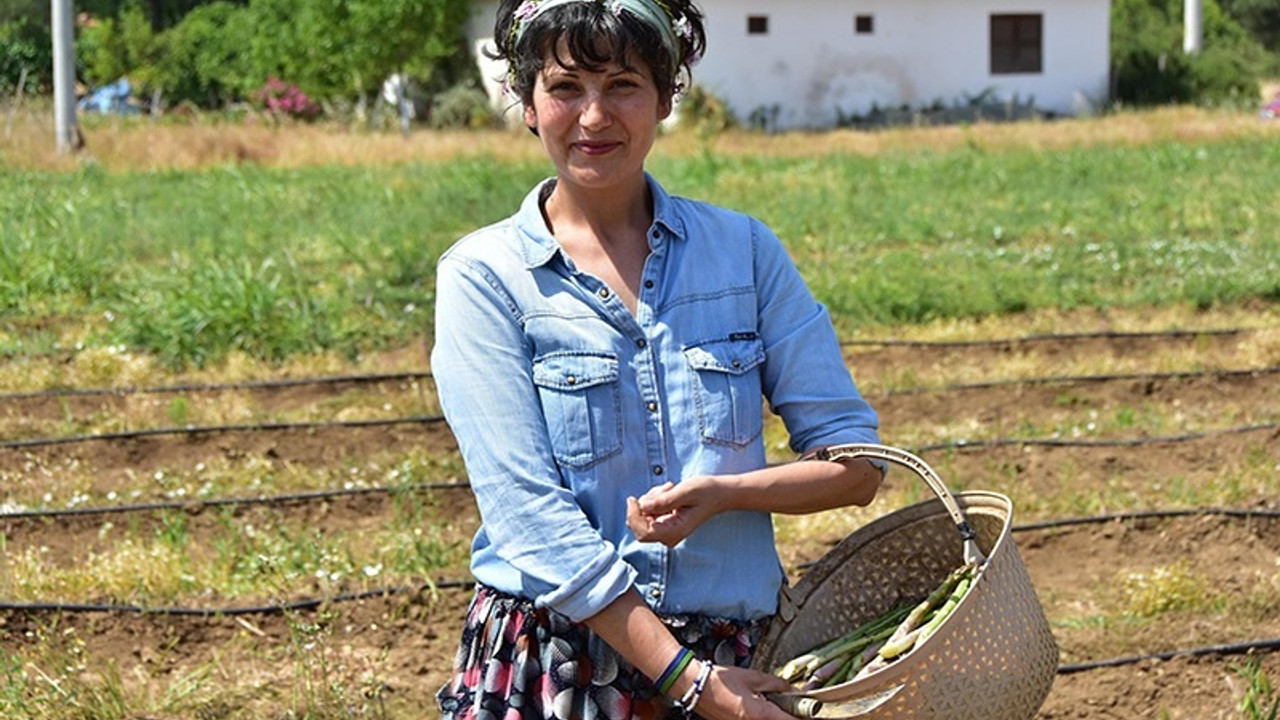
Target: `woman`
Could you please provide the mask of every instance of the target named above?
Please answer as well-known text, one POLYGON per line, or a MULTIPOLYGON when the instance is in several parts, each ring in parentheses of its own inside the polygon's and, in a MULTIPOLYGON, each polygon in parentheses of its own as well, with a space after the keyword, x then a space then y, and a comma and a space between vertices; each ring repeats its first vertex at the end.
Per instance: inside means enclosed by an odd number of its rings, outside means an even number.
POLYGON ((443 408, 463 455, 483 521, 471 548, 477 587, 462 634, 454 676, 438 695, 445 718, 650 718, 696 714, 708 718, 789 718, 764 697, 789 688, 781 679, 745 667, 785 577, 774 545, 770 513, 806 513, 873 500, 883 469, 865 460, 767 465, 762 435, 762 397, 785 422, 794 451, 805 454, 835 443, 877 442, 877 419, 848 376, 828 314, 810 294, 777 237, 760 222, 742 214, 667 194, 645 170, 645 161, 687 70, 704 46, 703 16, 686 0, 505 0, 497 11, 495 56, 508 62, 510 87, 523 103, 523 117, 555 166, 555 176, 532 190, 514 216, 464 237, 439 260, 433 370, 443 408))

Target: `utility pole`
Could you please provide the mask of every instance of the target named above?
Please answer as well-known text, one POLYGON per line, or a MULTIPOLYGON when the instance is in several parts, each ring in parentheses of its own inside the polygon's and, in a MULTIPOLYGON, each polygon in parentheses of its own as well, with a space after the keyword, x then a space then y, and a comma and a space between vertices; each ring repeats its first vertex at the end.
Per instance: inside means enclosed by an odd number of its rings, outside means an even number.
POLYGON ((75 73, 75 60, 72 0, 52 0, 52 26, 56 144, 59 155, 76 151, 81 144, 76 118, 75 73))
POLYGON ((1195 55, 1199 53, 1202 45, 1203 29, 1203 13, 1202 0, 1184 0, 1184 52, 1190 55, 1195 55))

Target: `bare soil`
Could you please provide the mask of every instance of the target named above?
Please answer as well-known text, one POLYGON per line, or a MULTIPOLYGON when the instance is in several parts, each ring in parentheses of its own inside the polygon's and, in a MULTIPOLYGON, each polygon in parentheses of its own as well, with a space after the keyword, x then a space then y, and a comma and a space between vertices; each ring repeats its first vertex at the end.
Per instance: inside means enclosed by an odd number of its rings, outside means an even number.
MULTIPOLYGON (((1245 688, 1243 646, 1258 644, 1264 673, 1280 678, 1280 656, 1267 652, 1280 636, 1280 525, 1277 498, 1245 488, 1229 506, 1197 514, 1101 519, 1033 528, 1031 522, 1068 520, 1061 508, 1036 500, 1070 491, 1084 498, 1151 497, 1146 509, 1161 510, 1171 480, 1190 488, 1261 463, 1280 473, 1280 377, 1273 369, 1243 360, 1241 336, 1189 338, 1153 335, 963 345, 850 348, 850 360, 860 378, 912 372, 923 380, 920 387, 870 392, 891 445, 905 438, 958 489, 1000 489, 1029 511, 1016 519, 1015 539, 1058 639, 1064 667, 1038 717, 1047 720, 1238 718, 1245 688), (1036 354, 1044 367, 1090 358, 1144 358, 1177 345, 1193 353, 1186 373, 1013 383, 1002 377, 962 385, 929 382, 941 369, 997 367, 1012 354, 1036 354), (1185 433, 1112 432, 1103 443, 1050 442, 1025 436, 1025 429, 1083 407, 1105 416, 1119 407, 1185 407, 1191 418, 1185 433), (1204 601, 1126 622, 1096 620, 1115 607, 1125 578, 1180 567, 1193 579, 1204 601), (928 420, 981 428, 988 438, 1027 441, 928 446, 928 420), (1205 648, 1242 645, 1217 652, 1205 648)), ((465 564, 446 573, 460 584, 431 589, 426 577, 416 586, 391 588, 383 595, 287 611, 201 616, 112 611, 60 612, 9 609, 0 611, 0 647, 18 647, 63 634, 84 638, 91 667, 114 666, 122 678, 162 686, 200 668, 218 668, 221 682, 248 695, 287 697, 298 666, 284 660, 297 640, 299 619, 322 626, 327 672, 384 697, 392 717, 435 717, 432 695, 448 674, 468 594, 465 564)), ((206 431, 0 448, 0 469, 74 462, 93 467, 98 491, 162 468, 188 467, 231 457, 318 468, 418 448, 445 455, 457 451, 444 423, 423 422, 378 425, 206 431)), ((272 505, 244 505, 231 510, 238 521, 260 524, 285 515, 327 529, 357 532, 384 522, 391 511, 389 495, 373 492, 272 505)), ((0 518, 9 553, 40 546, 66 563, 81 560, 100 545, 103 522, 122 522, 123 514, 0 518)), ((436 517, 449 518, 462 538, 478 523, 469 494, 462 488, 432 491, 428 498, 436 517)), ((841 538, 839 529, 808 534, 782 547, 784 560, 795 574, 841 538)), ((308 390, 262 391, 255 402, 291 409, 324 402, 339 387, 321 385, 308 390)), ((184 507, 193 546, 223 522, 209 507, 194 502, 184 507)), ((8 417, 67 412, 44 396, 6 401, 8 417)), ((303 586, 288 598, 206 598, 203 607, 223 609, 313 597, 303 586)), ((233 716, 226 697, 207 716, 233 716)), ((129 523, 159 522, 146 513, 129 513, 129 523)))

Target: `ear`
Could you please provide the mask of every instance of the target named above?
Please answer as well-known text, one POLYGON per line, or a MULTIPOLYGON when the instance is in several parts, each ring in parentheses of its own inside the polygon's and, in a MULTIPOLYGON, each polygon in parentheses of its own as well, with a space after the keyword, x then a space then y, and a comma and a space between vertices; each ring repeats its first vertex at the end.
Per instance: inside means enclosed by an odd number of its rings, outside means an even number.
POLYGON ((659 101, 657 112, 657 118, 660 123, 668 118, 669 118, 673 111, 674 101, 673 96, 667 96, 666 98, 659 101))
POLYGON ((524 122, 527 128, 536 135, 538 124, 536 111, 531 102, 524 105, 524 122))

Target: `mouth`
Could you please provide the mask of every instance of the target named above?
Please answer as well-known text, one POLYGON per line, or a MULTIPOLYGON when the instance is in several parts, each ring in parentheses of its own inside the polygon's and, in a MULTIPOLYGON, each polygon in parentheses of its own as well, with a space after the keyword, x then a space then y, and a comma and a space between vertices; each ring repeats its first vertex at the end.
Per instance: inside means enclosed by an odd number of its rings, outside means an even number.
POLYGON ((584 155, 593 156, 598 156, 607 154, 622 146, 620 142, 597 141, 583 141, 574 143, 573 147, 584 155))

